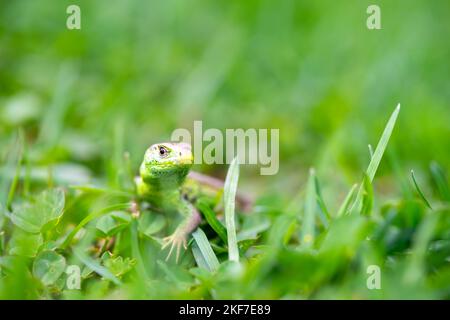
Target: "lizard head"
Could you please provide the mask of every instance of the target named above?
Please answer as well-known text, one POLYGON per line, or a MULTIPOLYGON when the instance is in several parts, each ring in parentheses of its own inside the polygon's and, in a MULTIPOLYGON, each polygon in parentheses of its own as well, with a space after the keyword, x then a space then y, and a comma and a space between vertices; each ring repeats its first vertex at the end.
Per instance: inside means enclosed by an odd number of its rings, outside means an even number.
POLYGON ((193 157, 190 144, 184 143, 158 143, 151 146, 146 150, 143 161, 140 168, 140 175, 144 180, 172 180, 174 179, 179 182, 182 182, 188 173, 193 163, 193 157))

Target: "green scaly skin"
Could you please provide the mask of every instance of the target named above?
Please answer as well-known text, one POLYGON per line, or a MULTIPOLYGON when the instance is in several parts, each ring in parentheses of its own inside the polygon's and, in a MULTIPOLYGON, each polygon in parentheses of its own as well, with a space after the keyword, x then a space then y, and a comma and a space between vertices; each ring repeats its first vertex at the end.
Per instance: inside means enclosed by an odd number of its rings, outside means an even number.
POLYGON ((165 212, 175 212, 182 215, 183 219, 172 235, 163 239, 163 243, 162 250, 169 246, 171 247, 166 260, 170 258, 173 250, 176 249, 176 261, 178 261, 180 250, 182 246, 187 250, 187 240, 189 236, 197 227, 201 220, 200 214, 197 210, 182 194, 182 188, 193 162, 193 157, 190 145, 183 143, 159 143, 151 146, 145 153, 143 161, 140 167, 140 176, 136 178, 136 182, 137 192, 140 197, 149 202, 152 207, 160 209, 165 212))

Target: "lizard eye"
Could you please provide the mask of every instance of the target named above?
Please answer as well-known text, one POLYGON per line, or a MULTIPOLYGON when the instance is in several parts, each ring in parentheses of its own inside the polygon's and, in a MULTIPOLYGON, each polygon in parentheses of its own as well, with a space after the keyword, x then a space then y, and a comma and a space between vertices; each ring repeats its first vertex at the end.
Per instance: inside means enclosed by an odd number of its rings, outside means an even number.
POLYGON ((160 146, 159 149, 159 155, 162 157, 166 157, 168 155, 168 151, 164 146, 160 146))

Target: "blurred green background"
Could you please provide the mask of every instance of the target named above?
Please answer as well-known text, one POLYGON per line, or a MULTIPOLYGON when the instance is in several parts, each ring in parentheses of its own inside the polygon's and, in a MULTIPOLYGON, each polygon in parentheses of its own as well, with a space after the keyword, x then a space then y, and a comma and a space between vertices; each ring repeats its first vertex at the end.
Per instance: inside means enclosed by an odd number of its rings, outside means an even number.
MULTIPOLYGON (((56 1, 2 1, 0 9, 0 87, 1 115, 0 142, 2 147, 19 125, 25 128, 28 139, 56 152, 42 153, 35 160, 41 163, 81 162, 90 168, 94 176, 103 176, 113 156, 113 143, 130 152, 135 169, 146 147, 155 142, 168 140, 174 128, 192 128, 193 120, 202 120, 205 128, 280 128, 280 172, 278 176, 260 178, 273 186, 298 186, 309 166, 318 166, 319 176, 330 176, 335 183, 351 183, 360 178, 360 172, 368 162, 367 143, 375 144, 388 116, 399 101, 403 108, 393 141, 398 159, 405 168, 424 169, 432 159, 448 167, 450 156, 449 68, 450 45, 446 38, 450 30, 448 1, 380 1, 375 2, 381 7, 382 30, 368 30, 366 25, 368 1, 347 1, 337 4, 332 1, 56 1), (81 7, 81 30, 68 30, 66 9, 72 3, 81 7)), ((249 175, 257 174, 257 168, 248 167, 249 175)))
MULTIPOLYGON (((26 138, 28 151, 27 160, 36 176, 45 177, 50 167, 58 185, 93 183, 120 186, 118 168, 123 168, 123 152, 129 152, 132 172, 136 172, 145 150, 152 143, 169 140, 171 132, 177 128, 192 128, 193 120, 202 120, 204 128, 280 128, 280 172, 273 176, 260 176, 257 166, 241 167, 240 188, 257 196, 274 195, 289 199, 306 185, 308 168, 315 167, 331 212, 335 211, 351 185, 360 180, 369 160, 368 144, 375 146, 387 120, 397 104, 401 102, 402 110, 374 186, 377 191, 376 201, 396 198, 408 188, 409 170, 414 169, 426 194, 434 197, 427 172, 431 162, 436 160, 447 172, 450 168, 450 89, 449 66, 450 2, 446 0, 352 1, 208 1, 204 0, 182 1, 123 1, 101 0, 92 1, 4 0, 0 2, 0 155, 5 158, 18 129, 22 128, 26 138), (375 3, 381 7, 382 30, 367 30, 367 6, 375 3), (66 9, 72 3, 81 7, 81 30, 68 30, 66 9)), ((226 174, 226 166, 216 165, 196 169, 221 177, 226 174)))

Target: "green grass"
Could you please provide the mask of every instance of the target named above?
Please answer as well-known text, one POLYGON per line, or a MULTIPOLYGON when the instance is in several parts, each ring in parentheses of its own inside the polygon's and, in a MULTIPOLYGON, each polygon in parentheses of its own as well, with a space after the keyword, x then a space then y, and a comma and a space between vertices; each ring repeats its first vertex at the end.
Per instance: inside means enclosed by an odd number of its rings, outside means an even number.
POLYGON ((400 109, 400 103, 391 116, 382 135, 376 148, 373 154, 371 153, 369 165, 365 173, 363 182, 361 183, 354 203, 351 209, 350 208, 350 213, 355 210, 359 212, 363 211, 364 200, 371 201, 372 195, 367 193, 367 189, 372 190, 372 182, 374 178, 376 172, 379 166, 384 153, 395 125, 400 109))
POLYGON ((224 187, 223 197, 224 201, 224 211, 227 233, 228 256, 230 261, 239 262, 239 253, 238 249, 236 236, 235 217, 235 198, 237 190, 238 181, 239 173, 239 166, 238 159, 234 158, 230 165, 225 182, 224 187))
MULTIPOLYGON (((200 201, 202 211, 207 216, 201 228, 194 232, 190 248, 183 256, 180 264, 163 261, 160 249, 160 239, 163 223, 146 212, 136 221, 125 210, 129 208, 129 202, 120 202, 128 193, 107 197, 95 188, 80 188, 63 190, 52 188, 10 209, 3 208, 2 270, 1 293, 3 298, 23 297, 34 298, 112 297, 118 295, 123 298, 181 298, 188 294, 195 298, 408 298, 446 298, 448 293, 439 281, 437 288, 435 278, 445 276, 448 271, 445 255, 448 243, 448 202, 436 202, 438 210, 433 210, 421 192, 413 175, 413 182, 422 200, 407 199, 387 204, 378 212, 373 210, 373 198, 372 181, 392 132, 399 108, 386 126, 360 189, 361 205, 350 211, 348 209, 356 191, 354 185, 337 214, 326 215, 326 220, 321 220, 315 213, 326 207, 321 195, 315 171, 311 168, 304 199, 295 200, 305 204, 294 225, 291 213, 261 205, 252 214, 235 216, 235 197, 239 172, 236 158, 230 165, 224 187, 224 205, 226 230, 222 231, 223 225, 216 217, 212 218, 208 202, 200 201), (374 293, 365 286, 365 269, 366 265, 378 265, 382 271, 383 282, 393 281, 374 293), (82 288, 75 291, 67 288, 67 278, 63 270, 70 265, 81 266, 82 288), (102 208, 87 215, 73 226, 73 218, 82 203, 103 203, 102 208), (258 225, 264 217, 275 221, 273 226, 258 229, 258 225), (141 292, 139 286, 127 285, 142 281, 145 290, 141 292), (242 262, 237 269, 227 261, 242 262), (275 236, 283 239, 281 245, 276 245, 275 236), (107 245, 112 238, 115 242, 113 248, 107 245), (22 284, 25 291, 16 288, 17 283, 22 284), (251 285, 254 291, 241 290, 251 285), (23 272, 23 268, 30 268, 31 274, 23 272), (404 272, 403 277, 397 279, 396 274, 404 272), (287 221, 279 227, 275 226, 283 220, 287 221), (16 296, 9 291, 16 290, 16 296)), ((16 188, 16 183, 11 183, 10 189, 16 188)), ((22 165, 17 162, 18 172, 22 165)))
POLYGON ((447 62, 450 47, 440 34, 449 27, 449 1, 436 0, 431 7, 425 0, 378 1, 382 11, 382 30, 370 31, 365 27, 366 9, 370 1, 351 1, 337 5, 332 1, 230 1, 223 3, 204 1, 78 1, 82 11, 82 30, 70 31, 65 28, 65 10, 70 0, 56 5, 50 0, 27 1, 21 0, 0 3, 0 299, 184 299, 392 299, 450 299, 450 190, 448 176, 450 168, 450 122, 447 62), (176 264, 160 246, 175 224, 175 218, 145 210, 138 216, 128 212, 135 193, 133 181, 146 148, 154 142, 167 141, 175 128, 192 128, 193 120, 202 120, 205 128, 280 128, 280 172, 274 176, 261 176, 257 165, 196 165, 195 170, 227 180, 221 198, 201 198, 196 205, 204 218, 176 264), (235 202, 235 192, 247 192, 255 198, 254 206, 245 214, 235 202), (381 290, 369 290, 366 285, 372 265, 381 267, 381 290), (78 267, 81 274, 80 289, 68 288, 78 267), (403 109, 391 109, 400 101, 403 109))

